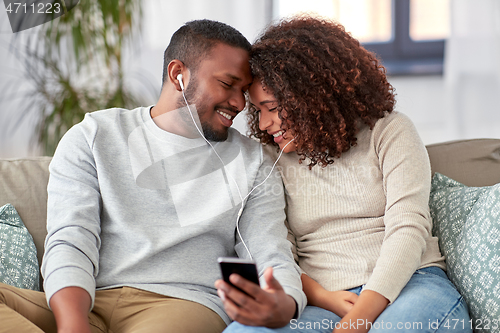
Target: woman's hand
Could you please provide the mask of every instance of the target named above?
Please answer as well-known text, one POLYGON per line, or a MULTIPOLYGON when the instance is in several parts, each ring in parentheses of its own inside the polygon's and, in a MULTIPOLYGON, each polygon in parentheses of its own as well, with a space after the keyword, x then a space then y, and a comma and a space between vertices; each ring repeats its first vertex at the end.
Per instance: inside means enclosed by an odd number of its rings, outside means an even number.
POLYGON ((390 301, 382 295, 372 290, 363 290, 359 296, 349 291, 336 291, 332 292, 328 291, 311 278, 303 273, 301 277, 303 285, 303 289, 308 299, 308 304, 323 308, 333 312, 343 319, 336 325, 335 333, 348 332, 364 333, 368 332, 371 326, 388 305, 390 301))
MULTIPOLYGON (((356 294, 348 291, 335 291, 331 292, 326 290, 321 297, 325 299, 321 302, 321 307, 330 311, 336 314, 342 318, 352 309, 358 297, 356 294)), ((314 306, 319 306, 318 304, 314 306)))
POLYGON ((301 277, 304 291, 307 297, 309 305, 317 306, 330 311, 342 318, 352 309, 357 300, 358 296, 354 293, 347 291, 328 291, 307 275, 302 273, 301 277))
POLYGON ((389 303, 389 300, 377 292, 370 290, 363 290, 359 296, 356 303, 352 308, 335 327, 334 333, 346 332, 367 333, 380 314, 383 312, 389 303))

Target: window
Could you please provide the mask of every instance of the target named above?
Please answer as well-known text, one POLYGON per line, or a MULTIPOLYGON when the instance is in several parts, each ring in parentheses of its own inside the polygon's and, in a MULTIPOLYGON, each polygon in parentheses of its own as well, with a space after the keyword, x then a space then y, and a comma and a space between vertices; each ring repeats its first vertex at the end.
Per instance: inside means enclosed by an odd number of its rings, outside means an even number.
POLYGON ((273 16, 277 18, 303 12, 329 17, 341 23, 368 49, 376 53, 382 60, 390 75, 429 74, 441 74, 443 70, 444 44, 449 32, 449 12, 450 0, 307 0, 273 0, 273 16))

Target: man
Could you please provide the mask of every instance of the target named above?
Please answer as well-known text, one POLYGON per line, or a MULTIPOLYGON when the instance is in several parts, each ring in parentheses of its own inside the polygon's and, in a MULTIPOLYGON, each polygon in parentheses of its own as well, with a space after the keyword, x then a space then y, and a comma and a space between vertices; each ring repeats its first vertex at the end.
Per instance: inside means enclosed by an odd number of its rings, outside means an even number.
MULTIPOLYGON (((276 195, 276 188, 281 188, 281 180, 273 175, 255 191, 251 191, 254 186, 263 182, 270 171, 270 161, 264 160, 260 145, 229 128, 233 119, 245 106, 244 94, 251 82, 248 60, 249 42, 233 28, 219 22, 201 20, 187 23, 174 34, 165 53, 162 91, 156 106, 131 110, 112 109, 89 113, 82 122, 69 130, 59 144, 50 167, 47 236, 42 270, 45 294, 0 287, 0 312, 5 330, 33 331, 33 323, 45 331, 54 331, 56 322, 58 332, 221 332, 230 320, 213 284, 220 276, 216 258, 224 256, 254 257, 259 268, 272 267, 263 274, 264 287, 250 286, 241 277, 233 276, 235 283, 251 293, 252 318, 233 311, 233 317, 255 325, 273 327, 284 326, 304 308, 306 301, 286 237, 283 193, 276 195), (23 317, 6 307, 15 308, 23 317)), ((241 295, 227 284, 217 280, 220 297, 241 300, 241 295)))

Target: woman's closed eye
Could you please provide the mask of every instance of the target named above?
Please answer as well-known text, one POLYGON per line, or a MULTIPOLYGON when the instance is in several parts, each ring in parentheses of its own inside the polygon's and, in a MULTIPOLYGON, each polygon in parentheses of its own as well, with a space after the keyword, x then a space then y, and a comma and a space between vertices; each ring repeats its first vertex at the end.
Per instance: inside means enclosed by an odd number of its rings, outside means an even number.
MULTIPOLYGON (((276 107, 269 109, 268 112, 272 112, 277 111, 278 107, 276 107)), ((261 109, 256 109, 258 108, 253 107, 254 109, 252 110, 256 113, 260 113, 261 111, 261 109)))

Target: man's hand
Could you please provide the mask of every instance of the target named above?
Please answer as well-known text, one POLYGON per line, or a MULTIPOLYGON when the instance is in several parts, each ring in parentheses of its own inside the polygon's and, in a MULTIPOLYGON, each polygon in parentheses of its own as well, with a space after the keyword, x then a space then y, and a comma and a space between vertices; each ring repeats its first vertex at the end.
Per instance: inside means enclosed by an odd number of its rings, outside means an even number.
POLYGON ((50 305, 55 317, 58 330, 58 333, 77 333, 91 333, 88 317, 91 304, 91 298, 87 291, 79 287, 67 287, 60 290, 53 295, 50 300, 50 305))
POLYGON ((272 328, 284 327, 294 316, 296 309, 296 303, 294 299, 285 293, 282 287, 274 277, 272 268, 270 266, 264 273, 264 278, 267 285, 263 288, 247 280, 236 274, 231 274, 230 279, 231 283, 247 293, 247 295, 221 280, 216 280, 215 285, 222 300, 227 314, 234 320, 242 324, 249 326, 262 326, 272 328))

